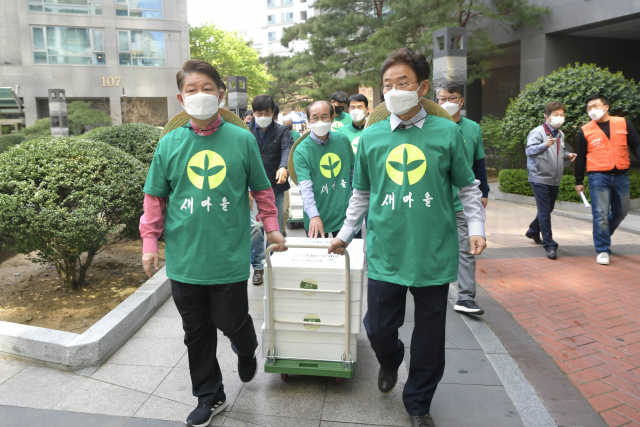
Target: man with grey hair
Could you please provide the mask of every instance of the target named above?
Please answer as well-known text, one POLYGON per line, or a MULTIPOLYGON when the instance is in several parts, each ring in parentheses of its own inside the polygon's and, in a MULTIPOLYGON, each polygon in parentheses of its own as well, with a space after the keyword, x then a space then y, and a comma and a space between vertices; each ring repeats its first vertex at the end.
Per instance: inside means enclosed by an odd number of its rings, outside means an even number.
MULTIPOLYGON (((479 189, 482 193, 482 206, 487 207, 489 189, 484 158, 483 141, 480 126, 473 121, 461 116, 461 110, 465 102, 464 93, 464 85, 456 82, 447 82, 438 92, 438 102, 452 117, 461 128, 464 140, 465 153, 471 165, 476 179, 480 181, 479 189)), ((469 239, 469 227, 458 192, 458 188, 454 186, 454 201, 458 234, 459 248, 458 287, 458 301, 454 307, 455 311, 472 314, 481 315, 485 312, 475 301, 476 289, 475 273, 476 267, 475 256, 469 253, 470 248, 469 239)))

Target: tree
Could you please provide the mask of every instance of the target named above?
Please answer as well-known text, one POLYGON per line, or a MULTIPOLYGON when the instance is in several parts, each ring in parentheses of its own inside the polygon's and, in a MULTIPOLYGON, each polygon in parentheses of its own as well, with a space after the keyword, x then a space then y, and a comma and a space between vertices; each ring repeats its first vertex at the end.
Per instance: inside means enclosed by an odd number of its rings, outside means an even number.
POLYGON ((634 81, 625 79, 621 71, 615 74, 593 64, 577 64, 560 69, 547 76, 539 78, 536 82, 529 84, 521 94, 510 102, 503 125, 503 134, 506 138, 518 141, 521 151, 525 148, 527 135, 530 131, 544 122, 543 106, 552 101, 560 101, 566 105, 565 121, 562 127, 566 140, 572 142, 580 128, 590 120, 585 109, 585 98, 591 94, 601 93, 609 98, 611 114, 625 117, 633 121, 638 121, 640 117, 640 89, 634 81))
POLYGON ((145 124, 153 126, 164 126, 167 122, 167 116, 165 112, 158 109, 153 108, 153 106, 142 98, 131 98, 127 101, 126 108, 126 120, 122 120, 126 123, 132 123, 145 124))
POLYGON ((34 262, 55 264, 59 277, 70 290, 84 283, 86 273, 95 255, 107 244, 121 237, 126 224, 137 222, 142 214, 143 188, 146 176, 146 167, 132 156, 105 143, 86 139, 49 136, 27 141, 0 155, 0 238, 5 248, 27 255, 34 262))
POLYGON ((109 125, 111 122, 111 118, 104 111, 97 109, 93 109, 90 103, 83 101, 74 101, 68 104, 67 109, 69 131, 70 135, 79 135, 85 132, 85 126, 89 126, 96 127, 109 125))
POLYGON ((32 138, 51 135, 51 125, 50 118, 42 118, 36 120, 34 124, 22 129, 19 133, 24 136, 28 138, 32 138))
POLYGON ((308 43, 308 49, 293 55, 290 59, 279 61, 269 57, 264 60, 272 74, 282 78, 271 83, 269 93, 301 93, 315 99, 328 99, 334 90, 346 90, 358 85, 378 87, 380 65, 391 51, 399 47, 409 47, 427 55, 431 55, 433 31, 442 27, 457 26, 469 28, 468 46, 469 54, 469 82, 487 75, 487 65, 484 58, 487 54, 498 50, 483 28, 479 28, 480 20, 494 20, 510 27, 522 25, 539 26, 539 16, 548 12, 547 8, 530 5, 527 0, 364 0, 355 2, 351 0, 319 0, 312 6, 317 10, 322 10, 322 14, 309 18, 306 22, 286 28, 281 43, 287 47, 293 42, 303 41, 308 43), (312 75, 312 84, 306 81, 312 75))
POLYGON ((99 127, 83 135, 82 138, 103 142, 122 150, 136 158, 145 165, 146 169, 150 167, 154 154, 162 132, 159 128, 149 125, 141 123, 128 123, 110 127, 99 127))
POLYGON ((213 65, 224 79, 229 76, 239 75, 247 77, 247 90, 249 101, 254 97, 266 91, 270 77, 265 68, 259 61, 257 52, 236 32, 225 31, 212 24, 206 23, 196 27, 190 27, 189 33, 190 37, 190 48, 191 58, 203 60, 213 65))

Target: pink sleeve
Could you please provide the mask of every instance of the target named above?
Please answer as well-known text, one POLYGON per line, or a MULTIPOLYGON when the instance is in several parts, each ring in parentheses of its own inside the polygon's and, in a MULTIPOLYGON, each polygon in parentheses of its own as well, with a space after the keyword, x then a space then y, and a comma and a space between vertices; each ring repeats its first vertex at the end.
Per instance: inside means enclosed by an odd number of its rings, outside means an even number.
POLYGON ((140 220, 139 230, 143 241, 143 253, 158 252, 158 240, 162 233, 164 228, 164 221, 166 213, 166 208, 167 198, 153 196, 145 193, 143 208, 144 212, 140 220))
POLYGON ((279 231, 280 227, 278 219, 278 213, 275 204, 275 196, 271 187, 267 189, 259 191, 251 191, 252 196, 256 202, 260 217, 264 225, 265 232, 279 231))

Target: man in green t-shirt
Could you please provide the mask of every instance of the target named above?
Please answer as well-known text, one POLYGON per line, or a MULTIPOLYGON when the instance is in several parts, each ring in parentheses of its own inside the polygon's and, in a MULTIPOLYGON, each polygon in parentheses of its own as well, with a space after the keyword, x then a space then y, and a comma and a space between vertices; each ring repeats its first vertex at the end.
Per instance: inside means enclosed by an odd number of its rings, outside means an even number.
MULTIPOLYGON (((487 206, 489 189, 484 158, 485 158, 481 130, 478 124, 460 115, 465 101, 464 94, 464 85, 456 82, 447 82, 438 92, 438 102, 452 117, 462 130, 465 150, 468 160, 472 167, 476 179, 480 181, 479 189, 481 190, 483 207, 487 206)), ((466 217, 464 213, 462 204, 458 195, 458 189, 453 187, 457 223, 459 248, 458 287, 458 300, 454 307, 455 311, 472 314, 481 315, 485 312, 475 301, 476 289, 475 273, 476 267, 475 256, 469 253, 469 231, 466 217)))
POLYGON ((351 117, 343 111, 348 107, 347 101, 347 97, 345 93, 341 91, 337 91, 332 94, 331 99, 331 104, 334 110, 334 120, 331 126, 331 130, 336 130, 351 123, 351 117))
POLYGON ((242 382, 250 382, 255 376, 258 368, 255 352, 258 345, 252 319, 248 312, 247 280, 250 274, 250 217, 248 188, 252 189, 270 243, 278 243, 277 251, 284 250, 284 237, 280 234, 274 195, 264 169, 254 135, 246 130, 224 121, 218 111, 220 98, 224 98, 223 83, 217 70, 206 61, 188 60, 177 74, 178 100, 191 118, 188 124, 166 134, 158 143, 144 188, 144 214, 140 222, 143 251, 142 264, 150 277, 152 265, 158 268, 158 240, 164 228, 165 242, 166 275, 171 281, 173 299, 180 314, 185 335, 184 342, 187 347, 193 395, 198 398, 198 406, 187 417, 186 426, 208 426, 214 416, 224 410, 227 405, 220 367, 216 355, 218 328, 229 338, 233 350, 238 356, 238 374, 242 382))
POLYGON ((284 117, 283 121, 283 125, 288 128, 291 133, 294 143, 295 143, 300 136, 300 133, 293 129, 293 118, 288 115, 284 117))
POLYGON ((459 194, 469 221, 471 254, 479 255, 486 246, 484 235, 484 210, 481 204, 481 196, 465 151, 461 128, 452 121, 428 114, 418 101, 428 92, 430 67, 425 56, 404 47, 392 52, 383 63, 380 71, 386 107, 392 114, 388 119, 369 125, 360 137, 354 173, 353 192, 345 222, 337 238, 332 239, 329 253, 342 254, 367 211, 368 310, 363 323, 379 364, 378 386, 381 393, 390 393, 397 383, 399 367, 404 359, 405 347, 397 332, 404 321, 407 290, 413 295, 415 304, 415 324, 411 341, 411 356, 408 379, 404 386, 403 400, 413 426, 435 426, 429 410, 436 388, 443 375, 445 363, 445 327, 449 284, 457 279, 458 246, 452 185, 460 188, 459 194))
POLYGON ((293 159, 298 180, 299 191, 303 200, 304 218, 304 226, 308 236, 315 238, 326 238, 330 232, 335 237, 344 221, 351 194, 351 178, 355 160, 348 138, 344 134, 337 132, 330 132, 330 128, 333 117, 333 109, 330 103, 323 101, 315 101, 308 106, 307 113, 311 129, 309 136, 302 141, 295 150, 293 159))
POLYGON ((352 120, 351 124, 339 128, 338 131, 346 135, 349 139, 354 153, 357 153, 357 148, 360 136, 362 133, 366 124, 366 113, 368 106, 368 100, 363 94, 354 94, 349 97, 348 102, 350 115, 352 120))

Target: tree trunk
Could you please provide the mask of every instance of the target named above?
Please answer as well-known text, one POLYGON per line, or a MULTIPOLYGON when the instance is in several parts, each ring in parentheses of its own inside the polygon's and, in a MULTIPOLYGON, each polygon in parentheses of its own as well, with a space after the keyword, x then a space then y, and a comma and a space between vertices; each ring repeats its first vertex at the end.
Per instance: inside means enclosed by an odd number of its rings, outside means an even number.
POLYGON ((54 259, 54 263, 60 279, 64 284, 67 289, 72 291, 77 289, 78 286, 84 284, 86 273, 97 251, 98 250, 92 250, 87 253, 87 256, 83 264, 81 257, 69 259, 54 259))

